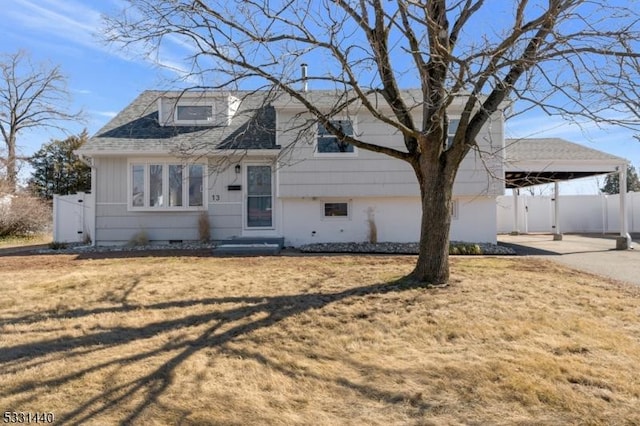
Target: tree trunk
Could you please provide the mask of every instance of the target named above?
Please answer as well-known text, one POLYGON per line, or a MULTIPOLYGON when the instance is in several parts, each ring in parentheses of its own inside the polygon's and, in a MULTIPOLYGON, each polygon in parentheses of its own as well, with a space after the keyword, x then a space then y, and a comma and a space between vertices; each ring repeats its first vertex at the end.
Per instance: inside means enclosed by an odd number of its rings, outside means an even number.
POLYGON ((10 134, 7 152, 6 165, 6 181, 8 189, 11 193, 15 193, 17 188, 17 184, 16 147, 16 140, 14 136, 10 134))
POLYGON ((443 163, 431 164, 423 162, 416 171, 421 191, 422 211, 421 230, 418 260, 415 268, 408 278, 425 286, 446 284, 449 279, 449 234, 451 222, 451 215, 453 184, 456 172, 455 168, 447 167, 443 163))

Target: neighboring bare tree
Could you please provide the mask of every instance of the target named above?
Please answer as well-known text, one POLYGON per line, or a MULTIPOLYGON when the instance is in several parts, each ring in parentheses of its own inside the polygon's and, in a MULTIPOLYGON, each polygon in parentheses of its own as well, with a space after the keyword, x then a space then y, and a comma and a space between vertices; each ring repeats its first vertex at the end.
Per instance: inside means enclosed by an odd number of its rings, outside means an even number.
POLYGON ((524 192, 531 196, 545 196, 550 194, 552 190, 552 189, 549 185, 543 184, 545 185, 537 185, 531 186, 524 188, 522 188, 524 192))
POLYGON ((414 171, 422 194, 422 218, 418 261, 410 278, 425 285, 446 283, 449 278, 448 254, 453 184, 461 161, 473 149, 486 156, 494 153, 480 152, 475 140, 490 117, 511 100, 520 102, 519 112, 536 107, 546 112, 634 126, 630 116, 638 109, 637 86, 640 70, 638 62, 639 16, 637 7, 580 0, 520 0, 509 2, 474 0, 319 0, 250 0, 241 2, 190 0, 130 0, 131 8, 106 21, 109 41, 150 48, 156 51, 187 45, 192 81, 199 78, 203 84, 198 89, 260 88, 286 94, 304 106, 310 116, 343 142, 408 162, 414 171), (405 141, 402 149, 378 145, 354 135, 347 135, 330 121, 333 116, 346 113, 356 103, 382 122, 395 128, 405 141), (298 71, 301 62, 315 63, 312 75, 307 78, 312 85, 335 88, 338 94, 332 107, 324 108, 303 90, 298 71), (463 111, 452 144, 448 144, 448 108, 456 99, 463 100, 463 111), (401 87, 419 86, 422 99, 410 104, 403 98, 401 87), (393 112, 385 115, 372 98, 383 99, 393 112))
POLYGON ((88 140, 88 134, 85 129, 80 135, 70 136, 63 140, 54 140, 46 144, 31 157, 30 162, 33 168, 33 172, 28 184, 30 191, 41 198, 51 200, 54 194, 62 195, 91 190, 91 168, 81 161, 74 151, 82 146, 88 140))
MULTIPOLYGON (((605 194, 619 194, 620 190, 619 185, 619 173, 614 173, 606 176, 604 186, 599 190, 605 194)), ((627 192, 640 192, 640 179, 638 175, 634 166, 629 163, 627 170, 627 192)))
POLYGON ((5 179, 12 192, 16 190, 17 180, 17 161, 24 158, 18 156, 18 135, 24 130, 44 127, 60 129, 60 121, 79 119, 79 113, 72 114, 68 112, 70 98, 66 86, 66 79, 60 71, 59 67, 34 66, 29 57, 23 50, 18 52, 0 57, 0 130, 6 151, 3 160, 5 172, 5 179))

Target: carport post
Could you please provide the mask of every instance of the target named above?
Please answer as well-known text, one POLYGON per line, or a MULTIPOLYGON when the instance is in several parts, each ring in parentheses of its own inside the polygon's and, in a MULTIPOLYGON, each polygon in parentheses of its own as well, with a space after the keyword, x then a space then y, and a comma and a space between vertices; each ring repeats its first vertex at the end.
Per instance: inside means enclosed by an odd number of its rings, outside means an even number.
POLYGON ((626 250, 632 248, 632 241, 628 231, 627 199, 627 164, 619 166, 619 186, 620 208, 620 235, 617 239, 616 244, 616 250, 626 250))
POLYGON ((554 231, 553 240, 558 241, 562 240, 562 236, 559 225, 560 223, 560 214, 559 191, 559 182, 555 180, 554 185, 554 226, 553 224, 554 231))
POLYGON ((519 188, 513 188, 512 191, 513 191, 514 211, 514 225, 513 230, 511 234, 514 235, 518 235, 520 234, 519 225, 519 216, 518 212, 519 196, 519 188))

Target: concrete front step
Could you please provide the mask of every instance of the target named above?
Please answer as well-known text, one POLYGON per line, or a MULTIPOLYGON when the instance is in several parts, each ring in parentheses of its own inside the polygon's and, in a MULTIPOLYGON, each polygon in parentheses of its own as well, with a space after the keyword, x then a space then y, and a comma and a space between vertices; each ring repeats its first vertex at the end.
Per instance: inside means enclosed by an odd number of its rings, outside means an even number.
POLYGON ((244 243, 240 244, 223 244, 216 246, 213 250, 213 254, 218 255, 233 255, 240 256, 244 255, 248 256, 255 255, 275 255, 279 254, 282 248, 279 244, 259 243, 244 243))
POLYGON ((282 248, 284 247, 284 237, 238 237, 225 240, 220 240, 216 241, 217 246, 224 245, 252 245, 257 244, 261 245, 268 244, 275 244, 282 248))

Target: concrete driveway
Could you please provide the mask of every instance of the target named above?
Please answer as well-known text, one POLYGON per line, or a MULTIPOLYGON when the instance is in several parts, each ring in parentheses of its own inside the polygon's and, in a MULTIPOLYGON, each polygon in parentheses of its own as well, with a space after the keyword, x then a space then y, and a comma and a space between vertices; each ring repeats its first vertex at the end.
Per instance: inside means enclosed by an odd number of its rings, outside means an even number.
POLYGON ((512 247, 518 254, 523 255, 541 256, 581 270, 609 277, 618 280, 640 285, 640 239, 634 238, 634 245, 635 249, 622 251, 615 250, 616 242, 616 235, 584 234, 565 234, 562 241, 553 241, 552 234, 527 234, 525 235, 498 235, 498 242, 502 245, 512 247))

